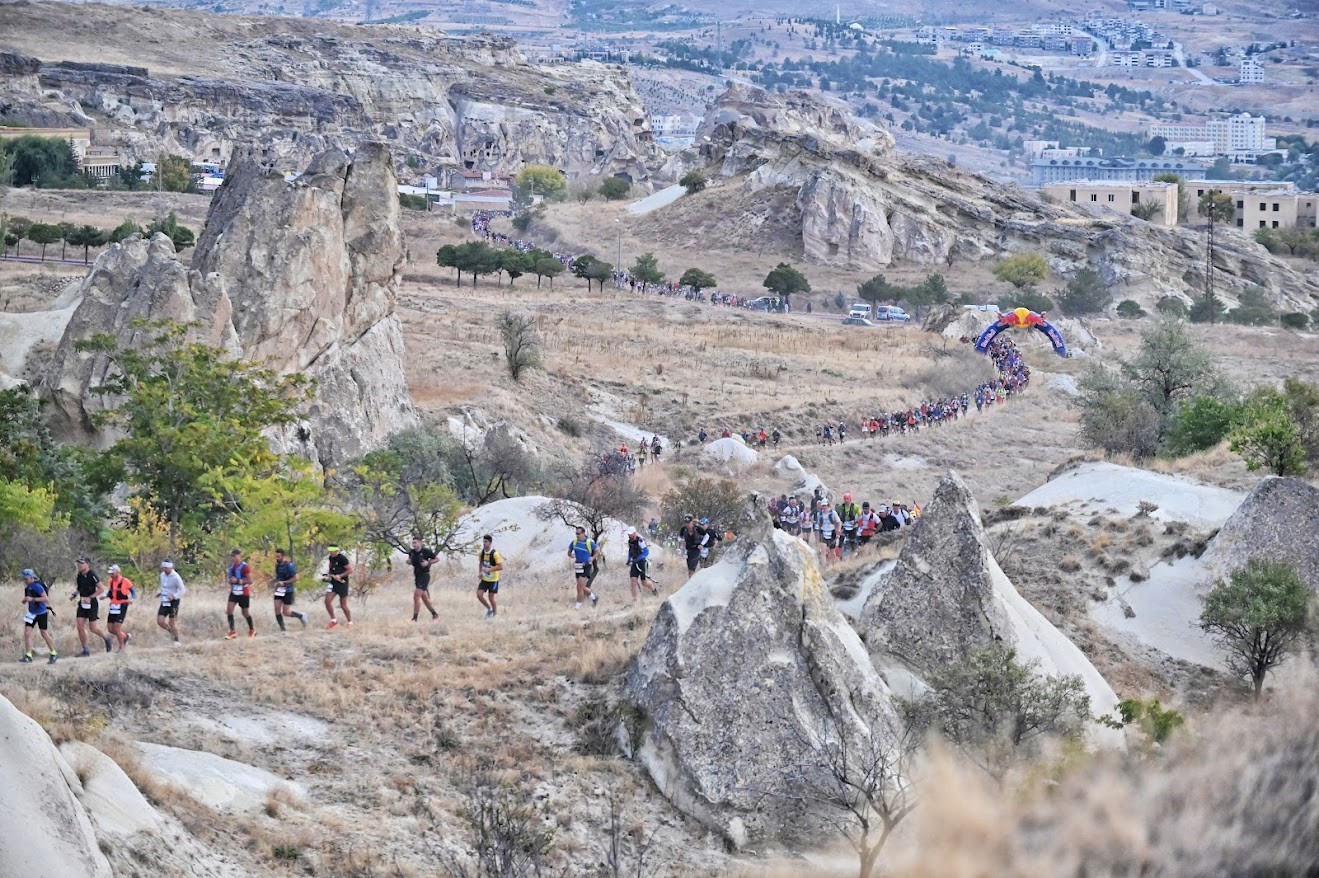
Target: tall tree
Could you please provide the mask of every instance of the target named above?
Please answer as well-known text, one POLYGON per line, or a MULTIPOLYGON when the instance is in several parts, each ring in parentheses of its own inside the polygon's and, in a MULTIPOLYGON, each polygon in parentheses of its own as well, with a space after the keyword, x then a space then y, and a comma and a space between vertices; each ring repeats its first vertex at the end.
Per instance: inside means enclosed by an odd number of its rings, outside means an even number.
POLYGON ((653 253, 648 252, 637 256, 630 270, 631 276, 645 285, 662 283, 665 278, 664 272, 660 270, 657 259, 653 253))
POLYGON ((1008 283, 1018 290, 1032 288, 1046 279, 1048 275, 1048 266, 1044 257, 1037 253, 1020 253, 1006 258, 997 263, 992 270, 997 279, 1008 283))
POLYGON ((1220 581, 1205 597, 1199 623, 1201 628, 1215 637, 1227 654, 1228 668, 1252 681, 1255 699, 1260 698, 1267 673, 1300 648, 1309 617, 1310 593, 1292 566, 1256 558, 1249 561, 1245 567, 1232 572, 1227 581, 1220 581))
POLYGON ((1057 290, 1054 297, 1065 313, 1070 316, 1082 316, 1103 312, 1112 301, 1112 293, 1099 275, 1093 268, 1087 266, 1080 269, 1063 289, 1057 290))
POLYGON ((679 279, 679 285, 693 288, 698 293, 705 289, 717 287, 717 280, 712 274, 698 268, 692 267, 686 270, 679 279))
POLYGON ((34 223, 27 233, 28 239, 41 246, 41 261, 44 261, 46 249, 48 245, 62 240, 62 234, 58 224, 34 223))
POLYGON ((69 243, 76 247, 80 246, 84 248, 84 265, 89 263, 89 252, 91 248, 104 246, 108 241, 108 233, 92 225, 82 225, 74 228, 66 239, 69 243))
POLYGON ((794 293, 810 293, 811 287, 804 274, 791 265, 781 262, 766 276, 763 285, 770 293, 780 296, 786 304, 794 293))
POLYGON ((305 379, 299 375, 281 376, 268 369, 230 358, 224 350, 187 339, 188 327, 176 323, 136 321, 134 327, 154 333, 150 342, 137 348, 120 348, 114 336, 98 335, 78 344, 78 350, 105 353, 113 366, 106 380, 94 390, 115 404, 94 419, 97 425, 115 425, 124 434, 106 453, 122 470, 134 493, 140 495, 169 522, 170 550, 177 551, 182 528, 210 526, 214 518, 235 512, 238 486, 243 479, 273 473, 278 462, 263 431, 297 421, 300 403, 307 397, 305 379))
POLYGON ((567 180, 562 171, 551 166, 534 164, 525 166, 515 179, 516 194, 525 203, 531 203, 537 196, 547 201, 563 201, 567 196, 567 180))

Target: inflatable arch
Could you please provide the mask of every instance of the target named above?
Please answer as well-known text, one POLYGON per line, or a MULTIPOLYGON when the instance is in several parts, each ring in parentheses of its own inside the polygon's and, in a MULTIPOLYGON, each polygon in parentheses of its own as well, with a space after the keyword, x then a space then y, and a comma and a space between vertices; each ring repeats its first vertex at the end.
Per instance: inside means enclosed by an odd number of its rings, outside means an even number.
POLYGON ((1025 308, 1018 308, 1007 312, 1000 313, 998 319, 984 330, 975 342, 975 349, 981 353, 986 353, 990 345, 997 336, 1008 329, 1035 329, 1043 333, 1049 340, 1056 353, 1063 357, 1069 356, 1064 339, 1058 329, 1048 322, 1045 314, 1037 313, 1025 308))

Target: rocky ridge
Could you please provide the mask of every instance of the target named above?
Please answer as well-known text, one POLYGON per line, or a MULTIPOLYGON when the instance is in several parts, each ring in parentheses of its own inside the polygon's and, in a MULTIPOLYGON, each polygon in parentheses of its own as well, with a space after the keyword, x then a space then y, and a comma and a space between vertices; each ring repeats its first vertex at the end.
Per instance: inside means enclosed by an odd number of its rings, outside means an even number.
POLYGON ((177 260, 171 242, 161 234, 148 241, 135 237, 104 252, 81 284, 78 304, 38 389, 51 400, 51 430, 64 439, 105 441, 91 425, 91 415, 105 403, 89 390, 103 381, 111 365, 106 355, 77 351, 77 342, 98 331, 113 334, 121 346, 142 346, 154 332, 135 321, 164 319, 196 325, 199 338, 282 372, 304 374, 315 392, 304 427, 283 437, 285 445, 329 465, 362 453, 416 419, 404 379, 402 335, 394 309, 405 256, 392 158, 383 144, 365 144, 351 157, 335 150, 320 155, 297 181, 289 184, 250 153, 234 160, 226 183, 214 200, 190 270, 177 260))
MULTIPOLYGON (((1194 296, 1201 286, 1204 260, 1204 234, 1188 228, 1165 228, 1114 212, 1045 203, 1037 193, 988 180, 931 157, 899 154, 893 150, 891 136, 871 124, 851 119, 844 108, 803 93, 776 95, 736 83, 715 103, 698 137, 701 161, 721 177, 740 179, 740 187, 768 199, 773 191, 794 192, 794 206, 807 259, 873 271, 898 263, 948 266, 960 261, 980 261, 1028 251, 1045 252, 1054 271, 1065 276, 1090 263, 1121 296, 1151 301, 1167 295, 1194 296)), ((1231 231, 1220 235, 1214 258, 1221 296, 1233 301, 1247 286, 1256 285, 1298 310, 1309 310, 1319 303, 1319 278, 1297 272, 1249 238, 1231 231)))
POLYGON ((95 144, 118 147, 129 158, 153 161, 162 150, 225 163, 234 151, 255 143, 265 159, 286 170, 302 167, 324 150, 350 148, 363 139, 388 142, 398 162, 420 168, 465 167, 515 173, 527 161, 562 167, 570 176, 627 173, 635 182, 645 179, 659 154, 650 132, 648 115, 623 71, 594 63, 538 67, 527 64, 510 39, 489 36, 449 37, 432 30, 392 26, 352 27, 319 20, 268 17, 251 19, 153 8, 132 10, 93 4, 7 3, 0 35, 0 87, 6 94, 0 121, 91 127, 95 144), (37 59, 30 48, 56 28, 62 33, 58 57, 37 59), (135 59, 136 66, 105 62, 107 57, 135 59), (169 53, 171 37, 191 51, 169 53), (160 35, 144 43, 143 32, 160 35))

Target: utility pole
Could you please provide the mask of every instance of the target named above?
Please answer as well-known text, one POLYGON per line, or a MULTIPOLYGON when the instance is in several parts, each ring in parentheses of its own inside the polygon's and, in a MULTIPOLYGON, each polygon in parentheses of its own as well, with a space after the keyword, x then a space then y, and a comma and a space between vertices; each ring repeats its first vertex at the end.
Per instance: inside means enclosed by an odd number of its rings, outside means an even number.
POLYGON ((1210 202, 1210 209, 1208 213, 1208 229, 1205 274, 1205 303, 1208 310, 1208 320, 1210 324, 1215 323, 1217 318, 1217 310, 1214 297, 1214 262, 1216 203, 1215 197, 1219 190, 1211 190, 1209 194, 1210 202))

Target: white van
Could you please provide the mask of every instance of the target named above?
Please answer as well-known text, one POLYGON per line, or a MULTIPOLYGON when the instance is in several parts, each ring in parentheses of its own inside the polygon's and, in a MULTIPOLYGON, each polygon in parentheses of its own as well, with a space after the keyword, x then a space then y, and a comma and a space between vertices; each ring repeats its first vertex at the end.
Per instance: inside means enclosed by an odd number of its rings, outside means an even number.
POLYGON ((911 318, 902 308, 895 306, 877 306, 874 319, 878 321, 901 322, 903 323, 910 322, 911 318))
POLYGON ((856 317, 869 319, 872 315, 872 306, 868 303, 854 303, 848 315, 850 317, 856 317))

